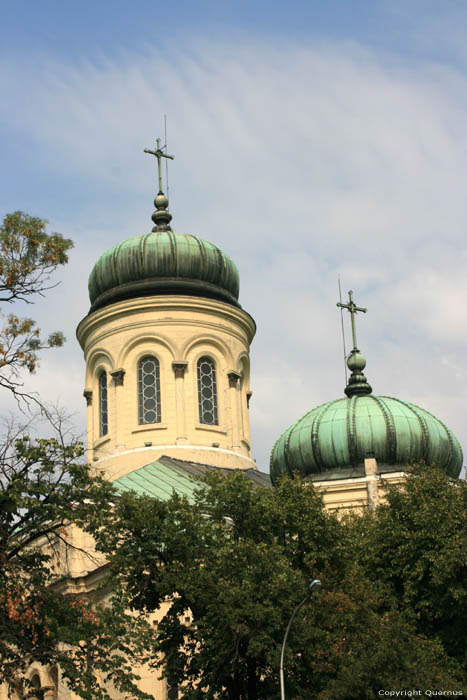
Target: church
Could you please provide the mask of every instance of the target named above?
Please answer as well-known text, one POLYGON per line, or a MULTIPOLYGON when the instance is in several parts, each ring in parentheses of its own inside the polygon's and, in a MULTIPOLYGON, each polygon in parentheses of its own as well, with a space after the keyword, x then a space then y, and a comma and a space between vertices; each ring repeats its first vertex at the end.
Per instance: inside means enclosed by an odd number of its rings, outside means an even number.
MULTIPOLYGON (((78 325, 77 336, 85 357, 84 395, 87 406, 89 460, 122 490, 129 489, 161 499, 169 498, 174 491, 190 497, 208 470, 240 470, 259 487, 271 488, 284 473, 292 476, 297 469, 322 492, 326 507, 331 510, 375 508, 384 496, 384 483, 402 481, 407 464, 417 461, 440 464, 451 477, 458 478, 464 460, 459 442, 449 428, 427 410, 400 398, 375 396, 363 372, 367 361, 357 346, 355 314, 367 310, 357 306, 350 291, 348 303, 340 305, 351 314, 353 348, 347 360, 350 375, 344 395, 312 408, 289 427, 272 445, 270 474, 260 471, 252 458, 249 413, 251 386, 249 351, 256 332, 255 321, 239 302, 239 273, 233 261, 214 244, 188 234, 173 232, 168 198, 163 192, 161 161, 169 157, 158 141, 156 150, 148 152, 157 157, 159 176, 152 232, 127 239, 101 254, 89 276, 90 311, 78 325)), ((73 694, 60 683, 57 672, 32 665, 29 678, 47 700, 73 700, 73 694)), ((76 559, 69 576, 68 589, 92 591, 98 574, 82 559, 76 559)), ((143 677, 142 688, 159 700, 176 697, 162 681, 143 677)))

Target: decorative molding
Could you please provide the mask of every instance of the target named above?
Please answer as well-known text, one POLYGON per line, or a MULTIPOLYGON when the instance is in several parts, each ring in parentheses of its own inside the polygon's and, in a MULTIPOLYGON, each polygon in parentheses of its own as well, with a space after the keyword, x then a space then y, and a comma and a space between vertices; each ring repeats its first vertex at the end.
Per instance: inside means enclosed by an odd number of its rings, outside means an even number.
POLYGON ((237 372, 233 371, 231 371, 227 373, 227 374, 229 381, 229 387, 236 387, 239 383, 241 379, 241 375, 237 372))
POLYGON ((115 386, 123 386, 124 380, 125 371, 123 368, 119 368, 109 373, 114 379, 115 386))
POLYGON ((92 406, 92 400, 93 392, 90 390, 85 390, 83 393, 83 395, 86 400, 87 406, 92 406))
POLYGON ((188 363, 186 362, 173 362, 172 364, 172 368, 174 372, 175 378, 183 378, 186 370, 187 370, 188 363))
POLYGON ((247 404, 247 408, 249 408, 251 398, 253 394, 253 392, 251 391, 247 391, 246 394, 247 404))

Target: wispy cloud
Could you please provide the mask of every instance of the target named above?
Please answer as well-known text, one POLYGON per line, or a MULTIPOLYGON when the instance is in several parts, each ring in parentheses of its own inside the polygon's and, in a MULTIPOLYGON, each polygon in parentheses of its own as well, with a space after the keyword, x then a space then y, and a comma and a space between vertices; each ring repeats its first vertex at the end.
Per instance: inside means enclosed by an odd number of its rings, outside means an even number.
MULTIPOLYGON (((359 341, 368 359, 368 376, 376 391, 420 403, 449 423, 467 447, 463 417, 467 392, 465 365, 466 236, 465 155, 467 148, 466 75, 446 65, 418 62, 368 50, 354 43, 271 46, 264 42, 222 45, 208 39, 201 43, 125 56, 119 61, 62 65, 44 56, 15 67, 0 67, 4 125, 24 133, 44 159, 44 173, 60 202, 64 182, 73 177, 79 184, 81 197, 58 216, 48 212, 55 228, 75 236, 77 248, 60 291, 61 310, 54 308, 54 323, 66 328, 70 341, 67 349, 43 361, 44 392, 57 374, 72 405, 81 401, 82 379, 78 371, 79 351, 72 341, 73 327, 87 310, 85 280, 99 252, 123 238, 149 231, 154 191, 154 164, 142 152, 161 131, 163 113, 168 114, 169 146, 177 157, 170 171, 171 201, 175 230, 195 233, 222 246, 236 260, 241 272, 241 303, 257 320, 258 332, 252 351, 252 409, 254 451, 260 466, 266 467, 268 452, 279 432, 308 408, 342 394, 343 380, 336 280, 339 270, 345 290, 355 288, 357 300, 370 311, 359 323, 359 341)), ((51 308, 45 303, 38 312, 45 323, 51 308)))

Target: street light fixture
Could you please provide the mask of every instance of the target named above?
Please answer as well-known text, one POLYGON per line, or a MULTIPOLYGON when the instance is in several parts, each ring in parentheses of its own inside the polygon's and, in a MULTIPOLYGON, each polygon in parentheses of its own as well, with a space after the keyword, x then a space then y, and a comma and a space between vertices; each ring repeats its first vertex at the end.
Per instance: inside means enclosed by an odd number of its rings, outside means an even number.
POLYGON ((320 580, 314 579, 309 585, 308 592, 306 596, 297 606, 292 614, 287 626, 284 637, 282 647, 280 661, 280 678, 281 700, 286 700, 284 678, 284 656, 287 639, 291 625, 297 613, 305 604, 310 598, 313 592, 320 590, 322 585, 320 580))

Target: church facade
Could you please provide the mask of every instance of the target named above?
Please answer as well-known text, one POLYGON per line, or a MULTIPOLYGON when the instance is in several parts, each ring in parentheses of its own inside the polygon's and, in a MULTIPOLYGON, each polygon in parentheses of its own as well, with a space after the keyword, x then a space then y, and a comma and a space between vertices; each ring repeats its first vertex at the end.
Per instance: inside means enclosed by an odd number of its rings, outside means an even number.
MULTIPOLYGON (((452 477, 459 476, 463 457, 458 441, 448 428, 428 411, 396 398, 374 396, 363 372, 366 362, 357 345, 354 313, 366 311, 356 306, 351 295, 345 307, 351 314, 354 344, 348 360, 350 378, 344 396, 312 409, 281 434, 272 449, 270 475, 259 471, 251 455, 249 403, 251 397, 249 348, 257 329, 254 320, 239 304, 239 274, 233 261, 213 244, 190 235, 173 233, 167 198, 159 178, 159 192, 155 198, 154 227, 151 233, 131 238, 104 252, 89 275, 90 311, 77 327, 77 336, 85 357, 84 396, 87 402, 89 455, 94 465, 123 490, 130 489, 165 499, 175 491, 189 496, 209 469, 240 469, 259 486, 269 487, 284 474, 293 475, 297 469, 321 491, 328 509, 376 507, 384 495, 384 482, 402 480, 407 465, 414 460, 441 464, 452 477)), ((74 696, 60 681, 58 670, 32 666, 28 677, 47 700, 74 700, 74 696)), ((93 593, 100 574, 83 558, 74 558, 68 575, 67 590, 93 593)), ((159 700, 177 696, 160 680, 143 672, 142 688, 159 700)), ((167 156, 158 146, 159 177, 161 158, 167 156)))

